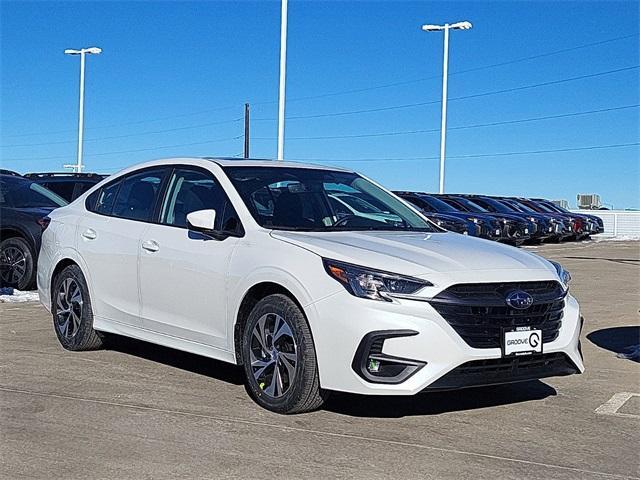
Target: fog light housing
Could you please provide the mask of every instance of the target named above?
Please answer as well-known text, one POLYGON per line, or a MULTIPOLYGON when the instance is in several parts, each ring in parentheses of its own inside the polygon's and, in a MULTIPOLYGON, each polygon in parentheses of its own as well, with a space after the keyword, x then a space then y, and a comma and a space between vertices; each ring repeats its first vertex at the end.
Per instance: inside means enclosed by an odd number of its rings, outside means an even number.
POLYGON ((360 377, 369 382, 376 383, 397 384, 406 380, 424 366, 426 362, 392 356, 382 353, 383 344, 387 338, 391 338, 417 335, 418 332, 411 330, 384 330, 367 333, 361 341, 356 351, 352 364, 352 368, 360 377))

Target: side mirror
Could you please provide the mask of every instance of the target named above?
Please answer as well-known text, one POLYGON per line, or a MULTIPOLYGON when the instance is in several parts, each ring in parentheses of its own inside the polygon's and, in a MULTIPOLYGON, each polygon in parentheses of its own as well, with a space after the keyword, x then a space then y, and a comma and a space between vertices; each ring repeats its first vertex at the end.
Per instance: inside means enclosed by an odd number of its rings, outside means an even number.
POLYGON ((201 231, 207 233, 211 233, 214 229, 215 222, 216 216, 216 211, 213 209, 208 209, 206 210, 200 210, 192 212, 187 214, 187 221, 190 228, 197 231, 201 231))

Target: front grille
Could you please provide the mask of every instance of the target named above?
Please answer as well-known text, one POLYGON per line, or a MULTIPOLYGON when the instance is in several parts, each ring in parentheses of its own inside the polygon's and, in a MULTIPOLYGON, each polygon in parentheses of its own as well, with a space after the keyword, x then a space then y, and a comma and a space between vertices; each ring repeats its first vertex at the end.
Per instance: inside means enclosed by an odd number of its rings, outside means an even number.
POLYGON ((511 221, 504 224, 502 231, 504 236, 508 238, 520 238, 526 235, 524 232, 527 227, 528 229, 528 223, 522 222, 511 221))
POLYGON ((476 386, 506 383, 531 380, 554 376, 568 375, 578 373, 578 369, 564 353, 559 352, 550 354, 522 356, 517 357, 470 361, 454 369, 426 388, 430 390, 445 390, 476 386))
POLYGON ((429 301, 432 306, 472 348, 500 348, 504 328, 525 327, 542 330, 543 343, 551 342, 558 337, 563 315, 565 291, 557 281, 469 284, 458 284, 448 288, 429 301), (520 310, 508 306, 505 299, 510 292, 516 290, 523 290, 533 297, 533 303, 528 309, 520 310))

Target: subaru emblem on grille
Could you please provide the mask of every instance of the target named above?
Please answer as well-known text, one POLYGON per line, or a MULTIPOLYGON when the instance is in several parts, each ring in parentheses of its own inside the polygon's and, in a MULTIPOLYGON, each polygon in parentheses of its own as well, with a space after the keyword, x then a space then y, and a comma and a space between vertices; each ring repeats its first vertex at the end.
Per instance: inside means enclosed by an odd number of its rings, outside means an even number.
POLYGON ((506 297, 506 302, 510 307, 521 310, 529 308, 534 302, 533 297, 528 293, 521 290, 516 290, 509 293, 506 297))

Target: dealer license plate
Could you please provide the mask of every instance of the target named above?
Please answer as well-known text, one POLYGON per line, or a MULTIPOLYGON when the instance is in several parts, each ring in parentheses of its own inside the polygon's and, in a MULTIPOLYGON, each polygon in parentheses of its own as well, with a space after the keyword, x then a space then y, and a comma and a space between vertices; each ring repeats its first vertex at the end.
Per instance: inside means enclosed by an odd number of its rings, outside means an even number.
POLYGON ((504 331, 503 348, 504 356, 518 355, 522 355, 542 352, 542 330, 519 329, 512 331, 504 331))

